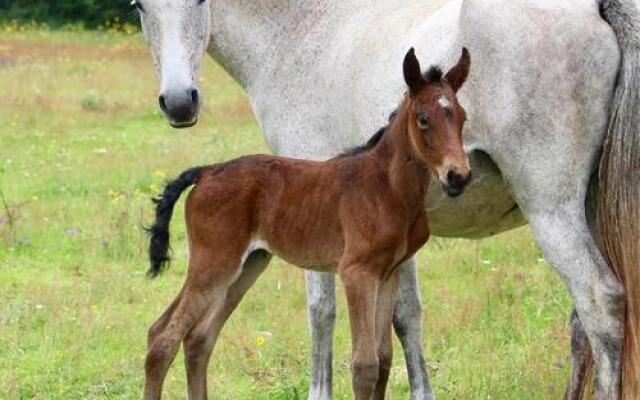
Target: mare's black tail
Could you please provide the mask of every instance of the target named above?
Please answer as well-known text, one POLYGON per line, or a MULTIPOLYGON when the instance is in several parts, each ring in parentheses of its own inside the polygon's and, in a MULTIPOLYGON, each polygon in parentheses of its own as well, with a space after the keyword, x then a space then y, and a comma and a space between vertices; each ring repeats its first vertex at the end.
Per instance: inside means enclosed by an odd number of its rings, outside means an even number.
POLYGON ((156 217, 153 225, 147 229, 150 235, 149 253, 150 263, 150 267, 147 274, 151 278, 155 277, 165 269, 170 261, 169 252, 169 241, 170 239, 169 226, 175 204, 184 190, 198 181, 205 167, 195 167, 182 172, 180 176, 166 185, 161 195, 153 199, 156 206, 156 217))

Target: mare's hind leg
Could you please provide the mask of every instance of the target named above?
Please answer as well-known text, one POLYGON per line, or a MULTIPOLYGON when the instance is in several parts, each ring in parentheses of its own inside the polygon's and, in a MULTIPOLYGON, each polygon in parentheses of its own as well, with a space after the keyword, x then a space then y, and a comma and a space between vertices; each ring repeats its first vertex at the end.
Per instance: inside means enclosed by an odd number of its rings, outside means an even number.
POLYGON ((547 208, 528 216, 538 241, 548 260, 554 267, 566 284, 575 302, 577 313, 591 345, 596 367, 597 387, 597 399, 615 400, 619 398, 621 365, 622 329, 622 312, 624 308, 624 294, 623 289, 600 253, 588 230, 584 216, 583 202, 574 201, 563 204, 557 204, 555 208, 547 208))
POLYGON ((410 400, 435 400, 430 384, 427 367, 423 356, 422 339, 422 308, 417 273, 416 260, 413 258, 399 267, 399 291, 397 296, 393 319, 393 326, 403 348, 411 390, 410 400))
POLYGON ((213 304, 184 340, 185 360, 188 384, 189 400, 205 400, 207 396, 207 369, 212 352, 222 327, 240 302, 244 295, 250 288, 265 269, 271 259, 271 255, 265 251, 259 250, 251 254, 245 262, 240 277, 229 287, 223 306, 216 308, 213 304))
MULTIPOLYGON (((597 398, 601 400, 615 400, 620 398, 621 351, 622 343, 622 312, 624 308, 624 291, 599 250, 588 226, 585 205, 587 188, 598 147, 588 142, 590 132, 578 135, 572 132, 561 131, 545 137, 547 144, 543 151, 526 132, 521 136, 515 136, 513 140, 517 147, 503 148, 501 153, 491 153, 512 188, 515 199, 534 232, 536 239, 547 259, 565 283, 574 300, 577 313, 591 345, 596 371, 597 398)), ((600 127, 593 122, 594 129, 600 127)))
POLYGON ((576 312, 574 309, 571 316, 571 353, 570 357, 571 369, 570 381, 565 394, 565 400, 581 400, 585 391, 585 387, 588 370, 588 365, 591 358, 591 349, 586 335, 576 312))
POLYGON ((527 216, 532 226, 537 239, 548 260, 566 284, 575 302, 576 309, 592 348, 595 360, 597 383, 597 398, 611 400, 619 399, 621 364, 622 328, 622 312, 624 308, 624 294, 623 289, 600 253, 587 227, 584 209, 584 196, 563 202, 546 200, 542 208, 530 210, 527 216))
MULTIPOLYGON (((571 352, 569 357, 570 361, 571 369, 568 385, 565 394, 565 400, 581 400, 587 391, 593 389, 585 387, 592 382, 590 378, 591 372, 592 359, 591 348, 589 342, 576 310, 574 309, 571 314, 570 319, 571 341, 571 352)), ((597 207, 597 197, 598 189, 595 180, 595 176, 593 176, 588 189, 586 205, 587 220, 592 235, 601 246, 601 239, 599 236, 596 213, 597 207)))
POLYGON ((398 288, 399 275, 399 271, 394 271, 387 280, 382 280, 379 285, 376 302, 376 322, 375 331, 379 364, 379 372, 373 400, 383 400, 385 396, 391 368, 392 364, 393 351, 392 344, 392 334, 391 329, 398 288))
POLYGON ((146 378, 144 400, 157 400, 161 398, 162 386, 167 372, 178 350, 180 343, 206 311, 206 309, 219 307, 224 300, 228 288, 237 275, 241 253, 236 256, 222 257, 218 260, 211 259, 207 250, 200 252, 192 250, 191 259, 187 278, 185 284, 173 311, 167 321, 158 325, 154 324, 154 329, 149 336, 148 349, 145 364, 146 378))

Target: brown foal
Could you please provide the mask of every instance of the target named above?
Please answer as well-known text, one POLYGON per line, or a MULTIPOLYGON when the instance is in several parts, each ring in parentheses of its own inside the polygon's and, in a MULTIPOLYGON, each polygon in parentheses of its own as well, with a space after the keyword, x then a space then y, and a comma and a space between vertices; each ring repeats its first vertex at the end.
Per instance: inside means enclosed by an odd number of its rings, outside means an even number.
POLYGON ((247 156, 229 162, 187 170, 165 188, 161 197, 156 200, 156 220, 151 229, 151 276, 157 275, 168 261, 169 225, 174 205, 183 190, 196 183, 186 201, 186 218, 190 256, 187 278, 178 296, 151 328, 148 337, 145 400, 160 399, 163 381, 180 345, 184 341, 189 399, 207 399, 206 372, 212 350, 222 327, 244 295, 267 265, 272 253, 299 267, 338 273, 344 285, 352 331, 353 361, 352 369, 355 400, 384 399, 392 357, 391 324, 398 283, 397 267, 413 255, 428 240, 429 232, 424 202, 430 175, 436 176, 450 196, 460 195, 470 178, 469 162, 463 147, 462 135, 465 113, 455 96, 469 73, 470 57, 465 48, 458 63, 445 75, 434 66, 423 76, 412 48, 404 58, 404 75, 408 91, 388 126, 380 131, 363 147, 324 162, 317 162, 262 155, 247 156))

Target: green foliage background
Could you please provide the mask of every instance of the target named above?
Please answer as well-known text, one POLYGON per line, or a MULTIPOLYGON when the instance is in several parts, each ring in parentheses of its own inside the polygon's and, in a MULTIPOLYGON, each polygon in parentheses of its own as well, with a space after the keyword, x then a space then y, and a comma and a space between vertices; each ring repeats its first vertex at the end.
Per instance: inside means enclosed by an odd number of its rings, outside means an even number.
POLYGON ((128 0, 0 0, 0 21, 16 20, 22 22, 34 21, 47 23, 53 26, 59 26, 71 23, 83 25, 88 28, 94 28, 115 21, 124 21, 133 22, 137 19, 133 9, 128 0))

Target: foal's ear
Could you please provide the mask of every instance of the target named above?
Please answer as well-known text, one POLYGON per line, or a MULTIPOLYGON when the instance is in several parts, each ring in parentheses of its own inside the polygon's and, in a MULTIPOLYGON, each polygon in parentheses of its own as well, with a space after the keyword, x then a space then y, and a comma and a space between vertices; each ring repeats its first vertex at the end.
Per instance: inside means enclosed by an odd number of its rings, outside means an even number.
POLYGON ((421 70, 419 62, 416 57, 413 46, 407 53, 404 59, 403 67, 404 77, 406 83, 410 90, 410 94, 416 94, 424 87, 425 83, 424 79, 422 76, 421 70))
POLYGON ((461 56, 456 66, 449 70, 445 76, 445 78, 455 92, 457 92, 467 79, 469 73, 471 60, 469 52, 466 47, 463 47, 461 56))

